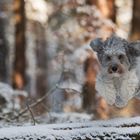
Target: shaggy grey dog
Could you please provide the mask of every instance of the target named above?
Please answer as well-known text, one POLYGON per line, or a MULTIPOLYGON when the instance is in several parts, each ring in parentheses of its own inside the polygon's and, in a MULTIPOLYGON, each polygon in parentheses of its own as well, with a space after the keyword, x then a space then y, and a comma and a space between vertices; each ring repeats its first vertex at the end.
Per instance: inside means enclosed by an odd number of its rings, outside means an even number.
POLYGON ((104 97, 109 104, 111 105, 115 104, 116 106, 121 108, 122 107, 126 106, 129 100, 133 97, 140 97, 140 90, 139 92, 140 86, 140 41, 132 42, 130 42, 115 35, 112 35, 112 36, 108 38, 104 41, 100 38, 94 39, 96 40, 91 41, 90 45, 95 52, 97 52, 97 54, 101 67, 101 69, 97 76, 96 81, 96 89, 100 95, 104 97))

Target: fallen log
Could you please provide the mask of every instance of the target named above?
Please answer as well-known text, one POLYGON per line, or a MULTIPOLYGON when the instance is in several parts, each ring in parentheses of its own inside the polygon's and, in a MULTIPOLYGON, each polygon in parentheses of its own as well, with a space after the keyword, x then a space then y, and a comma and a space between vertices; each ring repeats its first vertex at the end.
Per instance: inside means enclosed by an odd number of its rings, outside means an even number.
POLYGON ((4 140, 2 139, 9 140, 27 140, 31 139, 44 140, 85 140, 104 139, 118 139, 129 140, 134 139, 139 140, 140 138, 140 117, 135 117, 133 118, 123 118, 115 119, 104 121, 96 121, 80 123, 72 123, 56 124, 29 126, 16 127, 2 128, 0 130, 0 140, 4 140))

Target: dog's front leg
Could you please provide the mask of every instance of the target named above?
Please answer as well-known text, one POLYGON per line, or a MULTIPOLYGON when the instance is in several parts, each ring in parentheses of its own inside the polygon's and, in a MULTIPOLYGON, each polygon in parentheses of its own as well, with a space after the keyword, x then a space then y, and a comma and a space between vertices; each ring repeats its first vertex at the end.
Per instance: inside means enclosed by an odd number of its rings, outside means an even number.
POLYGON ((139 99, 140 99, 140 57, 138 57, 137 60, 136 72, 137 78, 138 76, 139 84, 138 89, 136 89, 135 97, 139 99))
POLYGON ((135 94, 135 98, 140 99, 140 85, 139 83, 138 89, 137 89, 135 94))
POLYGON ((120 90, 119 89, 116 93, 115 105, 119 108, 121 108, 125 106, 126 106, 126 105, 128 101, 128 100, 123 97, 124 96, 120 94, 122 94, 120 90))
POLYGON ((122 81, 118 79, 115 80, 114 78, 114 86, 116 90, 116 95, 115 104, 118 108, 122 108, 123 107, 127 104, 127 101, 125 101, 122 95, 121 90, 122 81))

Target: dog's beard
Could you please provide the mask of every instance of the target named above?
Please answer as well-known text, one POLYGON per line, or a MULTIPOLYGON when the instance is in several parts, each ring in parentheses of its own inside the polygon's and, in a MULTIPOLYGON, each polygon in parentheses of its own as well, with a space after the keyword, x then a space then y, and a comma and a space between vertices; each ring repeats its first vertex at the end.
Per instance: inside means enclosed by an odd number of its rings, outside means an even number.
POLYGON ((104 75, 106 75, 107 79, 120 78, 125 74, 123 73, 108 73, 108 72, 104 75))
POLYGON ((136 70, 131 70, 133 71, 127 71, 126 73, 122 74, 118 74, 114 75, 114 73, 112 74, 108 74, 108 73, 104 71, 104 73, 99 73, 96 80, 96 89, 99 93, 99 94, 105 98, 108 103, 108 104, 117 106, 117 107, 121 108, 127 105, 128 101, 136 95, 136 90, 138 87, 139 80, 136 74, 136 70), (119 76, 119 78, 114 78, 115 76, 119 76))
POLYGON ((108 75, 110 75, 110 77, 114 78, 118 78, 122 76, 122 74, 118 73, 113 73, 108 75))

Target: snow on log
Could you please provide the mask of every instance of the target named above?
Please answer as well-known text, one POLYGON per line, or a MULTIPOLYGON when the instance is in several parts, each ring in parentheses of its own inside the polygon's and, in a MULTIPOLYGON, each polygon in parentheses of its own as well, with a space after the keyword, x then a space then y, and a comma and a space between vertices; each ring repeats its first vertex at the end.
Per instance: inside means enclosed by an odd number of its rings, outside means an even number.
POLYGON ((104 121, 96 121, 80 123, 72 123, 56 124, 29 126, 16 127, 2 128, 0 130, 0 140, 4 140, 2 139, 9 140, 9 139, 16 140, 27 140, 31 139, 42 140, 84 140, 103 139, 119 139, 128 140, 135 139, 139 140, 140 138, 140 117, 136 117, 134 118, 123 118, 115 119, 104 121))

